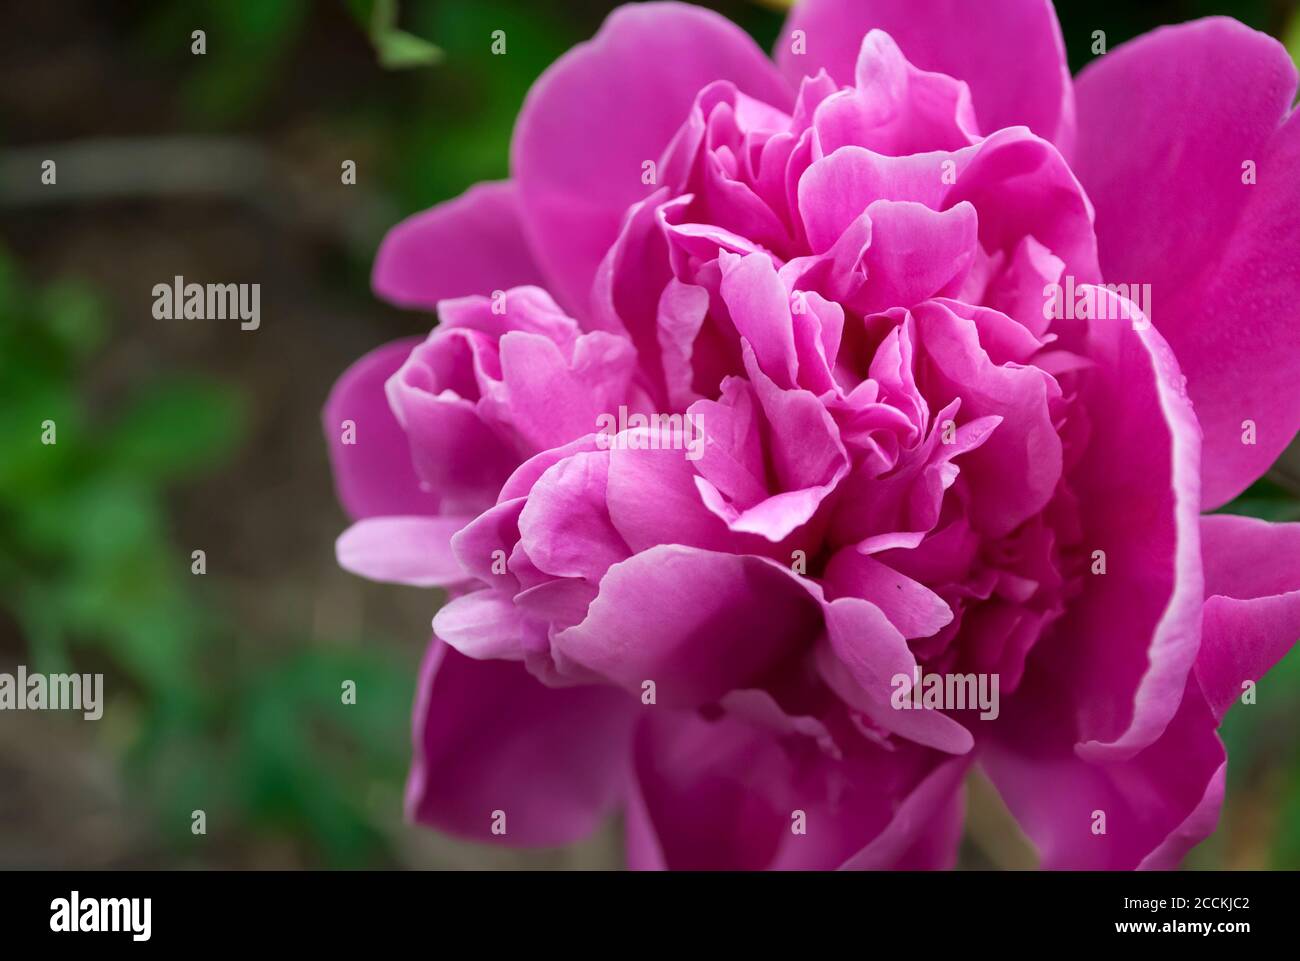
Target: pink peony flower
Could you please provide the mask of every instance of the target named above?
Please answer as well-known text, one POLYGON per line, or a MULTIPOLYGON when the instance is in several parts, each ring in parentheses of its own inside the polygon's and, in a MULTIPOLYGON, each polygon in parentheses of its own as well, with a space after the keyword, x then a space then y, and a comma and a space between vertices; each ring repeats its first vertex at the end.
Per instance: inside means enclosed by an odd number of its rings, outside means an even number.
POLYGON ((1227 19, 1164 28, 1097 59, 1073 83, 1048 0, 807 0, 793 11, 772 64, 737 27, 699 7, 656 3, 623 7, 537 81, 517 121, 511 182, 484 184, 393 229, 376 258, 374 288, 392 303, 439 313, 432 335, 379 348, 344 374, 323 412, 341 501, 357 522, 338 540, 339 563, 364 577, 448 589, 419 684, 409 816, 464 836, 532 846, 569 843, 621 808, 632 867, 923 868, 951 867, 962 828, 964 777, 978 762, 1051 868, 1170 867, 1215 827, 1227 763, 1216 729, 1225 712, 1300 636, 1300 527, 1211 514, 1266 470, 1299 426, 1300 124, 1291 112, 1297 73, 1280 44, 1227 19))

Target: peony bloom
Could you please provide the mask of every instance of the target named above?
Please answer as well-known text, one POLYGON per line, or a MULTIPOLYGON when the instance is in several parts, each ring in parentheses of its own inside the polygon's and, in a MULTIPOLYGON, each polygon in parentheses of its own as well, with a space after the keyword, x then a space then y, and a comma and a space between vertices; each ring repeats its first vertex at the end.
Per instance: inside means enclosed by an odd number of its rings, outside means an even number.
POLYGON ((344 373, 323 412, 340 498, 356 522, 338 540, 339 563, 364 577, 447 589, 419 684, 407 813, 416 820, 472 838, 525 845, 570 843, 619 809, 634 868, 939 868, 953 865, 963 820, 963 779, 977 763, 1051 868, 1171 867, 1214 829, 1225 786, 1219 720, 1300 635, 1300 527, 1211 514, 1264 472, 1300 427, 1300 124, 1291 112, 1297 72, 1277 42, 1224 18, 1167 27, 1098 58, 1074 82, 1048 0, 807 0, 794 10, 771 63, 736 26, 701 8, 669 3, 626 6, 536 81, 515 128, 511 182, 485 184, 393 228, 378 254, 373 285, 389 302, 438 313, 429 338, 382 346, 344 373))

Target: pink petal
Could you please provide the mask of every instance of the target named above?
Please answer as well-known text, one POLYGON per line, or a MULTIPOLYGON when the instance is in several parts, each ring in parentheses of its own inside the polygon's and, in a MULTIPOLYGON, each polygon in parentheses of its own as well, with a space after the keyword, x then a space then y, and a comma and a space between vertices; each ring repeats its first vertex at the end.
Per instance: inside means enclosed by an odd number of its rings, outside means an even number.
POLYGON ((585 621, 556 635, 552 641, 557 658, 563 657, 631 690, 641 690, 644 681, 655 681, 658 704, 676 706, 706 704, 736 688, 752 686, 781 656, 802 643, 809 646, 823 627, 818 603, 794 574, 773 562, 758 557, 709 552, 678 545, 665 545, 648 549, 608 569, 585 621))
POLYGON ((638 704, 620 692, 601 687, 547 688, 537 681, 518 663, 470 660, 436 639, 431 644, 421 671, 414 720, 415 755, 407 785, 406 809, 410 819, 475 840, 519 846, 559 846, 590 835, 623 795, 631 723, 638 704), (505 812, 505 835, 492 834, 495 810, 505 812))
POLYGON ((1272 524, 1257 519, 1225 515, 1202 517, 1201 527, 1205 572, 1205 602, 1202 618, 1202 641, 1194 672, 1217 719, 1242 696, 1244 681, 1256 682, 1300 640, 1300 523, 1272 524))
POLYGON ((955 758, 938 765, 903 799, 886 827, 867 846, 840 865, 840 870, 950 870, 955 866, 964 824, 965 803, 963 781, 970 762, 964 758, 955 758))
POLYGON ((1074 98, 1061 32, 1050 0, 927 0, 802 0, 790 15, 774 55, 792 85, 824 68, 841 84, 852 84, 861 41, 869 30, 879 28, 891 36, 911 63, 923 70, 947 74, 969 84, 980 129, 988 133, 1004 127, 1023 125, 1069 152, 1074 138, 1074 98), (807 53, 793 53, 792 33, 803 30, 807 53))
POLYGON ((1028 676, 1014 698, 1007 698, 994 733, 984 746, 981 760, 1014 816, 1039 851, 1044 869, 1105 870, 1176 867, 1185 853, 1214 829, 1223 798, 1225 751, 1215 731, 1216 722, 1192 678, 1176 703, 1177 712, 1158 739, 1130 758, 1090 762, 1074 751, 1074 724, 1058 689, 1062 679, 1028 676), (1104 813, 1105 834, 1093 832, 1101 822, 1096 812, 1104 813))
POLYGON ((1106 282, 1151 284, 1151 319, 1177 355, 1205 436, 1202 507, 1209 509, 1228 501, 1267 469, 1300 428, 1300 392, 1295 389, 1300 342, 1295 306, 1300 296, 1300 124, 1291 108, 1297 85, 1296 69, 1285 49, 1275 40, 1229 19, 1216 18, 1160 29, 1095 60, 1079 77, 1080 145, 1077 170, 1096 207, 1096 227, 1106 282), (1243 443, 1243 421, 1254 421, 1257 443, 1243 443), (1256 164, 1257 184, 1243 184, 1245 161, 1256 164))
POLYGON ((1080 753, 1097 760, 1128 757, 1155 741, 1178 709, 1200 639, 1202 579, 1199 533, 1199 431, 1172 353, 1154 328, 1144 325, 1128 303, 1101 291, 1105 311, 1120 319, 1092 322, 1087 356, 1095 365, 1083 379, 1082 400, 1094 427, 1084 459, 1070 480, 1080 501, 1084 560, 1082 595, 1073 601, 1055 636, 1044 641, 1077 704, 1080 753), (1091 574, 1095 550, 1105 551, 1105 574, 1091 574))
POLYGON ((823 676, 843 699, 884 729, 922 745, 952 754, 966 754, 973 747, 973 737, 961 723, 933 708, 899 709, 892 704, 896 690, 911 690, 917 664, 903 636, 874 604, 856 597, 843 597, 825 606, 830 651, 834 653, 834 661, 819 650, 818 664, 823 676), (836 661, 857 686, 849 686, 836 661), (895 682, 900 676, 907 679, 907 687, 898 687, 895 682))
POLYGON ((921 71, 907 61, 892 38, 881 30, 872 30, 862 41, 855 69, 855 86, 829 97, 816 108, 813 121, 823 152, 828 154, 845 145, 856 145, 889 155, 908 155, 928 150, 961 148, 979 139, 968 86, 946 75, 921 71))
POLYGON ((520 221, 518 191, 512 182, 494 182, 477 184, 461 196, 403 220, 388 232, 376 256, 371 281, 377 295, 399 306, 433 310, 439 300, 474 294, 486 295, 520 285, 540 283, 540 272, 525 241, 520 221))
POLYGON ((537 450, 559 446, 597 430, 599 416, 616 410, 625 400, 636 360, 631 343, 625 338, 598 331, 581 335, 573 345, 572 358, 565 358, 555 343, 542 336, 520 332, 507 333, 500 341, 501 379, 507 390, 508 422, 537 450))
POLYGON ((499 590, 480 590, 454 598, 439 609, 433 620, 433 628, 436 636, 460 653, 476 660, 500 659, 509 660, 523 660, 525 652, 523 642, 524 625, 521 614, 515 607, 509 594, 499 590))
POLYGON ((712 550, 727 551, 736 545, 725 524, 706 508, 696 488, 696 475, 689 461, 677 450, 638 450, 618 447, 610 451, 607 500, 611 521, 632 552, 640 552, 663 543, 674 543, 712 550))
POLYGON ((463 568, 451 549, 451 537, 469 522, 467 517, 386 516, 363 519, 355 523, 338 538, 336 545, 337 561, 343 569, 371 580, 423 587, 453 585, 471 579, 471 575, 463 568))
POLYGON ((926 869, 949 867, 955 862, 961 819, 960 782, 967 760, 943 761, 942 756, 910 746, 890 751, 859 742, 853 755, 839 761, 820 752, 812 738, 780 737, 761 726, 729 716, 710 721, 694 713, 649 706, 635 736, 633 785, 627 813, 628 865, 635 869, 729 870, 926 869), (803 834, 793 829, 802 814, 803 834))
POLYGON ((1052 497, 1063 468, 1062 444, 1053 423, 1050 404, 1061 394, 1056 382, 1037 367, 993 363, 980 342, 979 326, 939 303, 922 303, 913 313, 924 362, 928 370, 932 403, 960 399, 963 418, 1002 418, 983 444, 958 460, 963 478, 977 489, 976 501, 980 506, 971 524, 991 537, 1003 536, 1041 511, 1052 497))
POLYGON ((575 454, 549 468, 535 484, 519 517, 520 543, 539 570, 558 577, 581 577, 597 585, 611 565, 627 559, 630 551, 610 520, 606 500, 610 454, 602 451, 575 454))
POLYGON ((942 212, 936 212, 919 203, 882 200, 873 202, 866 210, 872 225, 871 243, 863 260, 868 278, 861 299, 853 305, 862 313, 872 313, 895 307, 910 307, 933 297, 955 294, 969 271, 978 248, 978 215, 971 203, 961 202, 942 212))
POLYGON ((419 340, 408 338, 380 347, 355 362, 336 382, 322 411, 322 425, 328 442, 337 493, 346 512, 355 519, 380 515, 435 514, 438 509, 438 497, 421 489, 413 467, 407 437, 390 409, 384 389, 385 381, 401 366, 419 340), (350 436, 347 432, 349 420, 355 429, 350 436), (345 438, 356 442, 344 443, 345 438))
POLYGON ((414 354, 403 367, 387 381, 386 390, 392 410, 399 419, 409 441, 412 462, 421 481, 442 497, 448 509, 460 513, 473 513, 487 508, 496 501, 501 486, 518 464, 520 457, 499 433, 483 421, 476 403, 446 389, 433 394, 427 387, 427 378, 414 354))
POLYGON ((630 204, 649 195, 654 187, 641 182, 644 161, 659 162, 675 131, 686 122, 698 91, 715 80, 732 80, 741 91, 785 109, 794 97, 770 62, 741 29, 714 12, 673 2, 621 6, 610 15, 594 39, 573 49, 548 69, 530 91, 517 122, 512 149, 512 168, 521 191, 527 234, 560 300, 572 309, 585 310, 596 268, 618 233, 620 218, 630 204))
POLYGON ((882 611, 891 623, 904 638, 925 638, 936 633, 952 621, 953 612, 940 596, 921 583, 897 571, 878 560, 849 547, 836 552, 828 564, 822 580, 829 599, 847 596, 857 597, 869 601, 882 611))

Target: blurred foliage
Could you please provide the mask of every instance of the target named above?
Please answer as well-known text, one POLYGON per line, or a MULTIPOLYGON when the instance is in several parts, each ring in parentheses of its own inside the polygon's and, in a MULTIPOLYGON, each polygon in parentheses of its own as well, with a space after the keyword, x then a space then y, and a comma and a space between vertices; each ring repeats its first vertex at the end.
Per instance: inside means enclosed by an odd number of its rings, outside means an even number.
POLYGON ((419 37, 398 28, 398 0, 349 0, 349 6, 362 25, 367 28, 381 63, 385 68, 398 69, 434 65, 442 59, 442 52, 438 47, 419 37))
POLYGON ((1300 66, 1300 8, 1297 8, 1293 13, 1281 38, 1296 63, 1300 66))
POLYGON ((196 587, 189 554, 169 543, 165 490, 222 465, 241 442, 245 414, 238 390, 192 377, 167 376, 144 383, 111 414, 92 402, 83 386, 97 350, 109 333, 106 312, 92 291, 74 282, 34 288, 23 282, 10 258, 0 252, 0 381, 7 389, 0 412, 0 575, 3 603, 28 641, 33 671, 102 670, 107 676, 104 730, 120 736, 141 802, 154 808, 165 835, 178 844, 190 835, 191 811, 205 810, 209 833, 236 838, 261 829, 306 843, 305 856, 335 865, 362 865, 385 859, 384 842, 364 807, 376 783, 397 797, 407 761, 408 714, 413 685, 411 664, 373 650, 299 642, 289 654, 246 654, 248 650, 274 651, 278 645, 242 640, 196 587), (344 706, 342 680, 353 680, 364 695, 344 706), (42 443, 51 421, 54 444, 42 443))
POLYGON ((191 57, 189 39, 193 30, 203 28, 206 36, 206 53, 188 70, 178 92, 188 116, 202 119, 206 126, 217 127, 236 120, 248 112, 269 90, 307 23, 311 5, 308 0, 267 0, 263 2, 210 3, 203 0, 183 0, 157 6, 145 23, 141 44, 146 54, 155 59, 178 62, 191 57), (185 38, 185 44, 177 44, 177 37, 185 38))

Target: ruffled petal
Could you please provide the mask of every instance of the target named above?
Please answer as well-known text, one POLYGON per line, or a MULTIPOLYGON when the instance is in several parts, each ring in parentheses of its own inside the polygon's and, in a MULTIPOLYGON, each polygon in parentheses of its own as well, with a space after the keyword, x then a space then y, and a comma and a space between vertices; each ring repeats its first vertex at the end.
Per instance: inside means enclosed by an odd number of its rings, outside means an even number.
POLYGON ((775 53, 778 65, 793 85, 825 68, 840 84, 853 83, 861 41, 871 29, 879 29, 890 35, 910 62, 921 69, 945 74, 969 84, 979 125, 986 132, 1023 124, 1069 153, 1075 136, 1074 95, 1062 36, 1051 0, 928 0, 801 0, 789 17, 775 53), (796 40, 795 31, 802 31, 802 54, 796 40))
POLYGON ((527 233, 557 295, 571 310, 585 311, 597 266, 616 237, 624 210, 655 189, 643 180, 645 162, 659 163, 676 130, 688 119, 697 92, 715 80, 730 80, 745 93, 784 109, 789 107, 793 95, 773 65, 741 29, 712 11, 677 3, 628 4, 613 11, 593 40, 574 48, 549 68, 532 88, 519 115, 512 147, 512 167, 521 191, 527 233))

